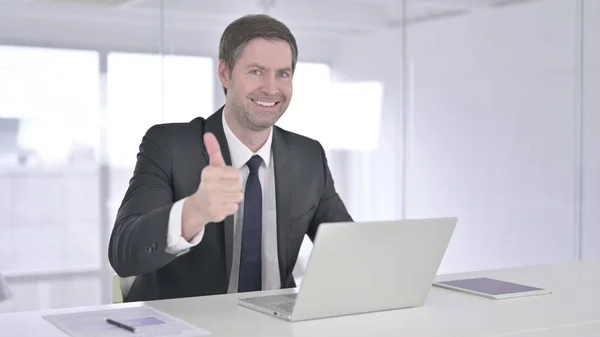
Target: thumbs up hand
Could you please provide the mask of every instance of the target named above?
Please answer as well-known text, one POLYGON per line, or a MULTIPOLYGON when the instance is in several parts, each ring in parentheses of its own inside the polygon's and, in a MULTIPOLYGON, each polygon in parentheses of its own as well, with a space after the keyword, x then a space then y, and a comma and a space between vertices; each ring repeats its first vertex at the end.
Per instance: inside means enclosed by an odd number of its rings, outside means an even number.
POLYGON ((209 165, 202 170, 201 177, 201 181, 198 190, 184 202, 182 225, 182 236, 188 241, 204 228, 205 225, 212 222, 221 222, 228 216, 237 212, 240 203, 243 199, 243 189, 241 175, 240 171, 230 166, 227 166, 223 158, 218 141, 212 132, 204 134, 204 143, 209 156, 209 165))
POLYGON ((206 133, 204 136, 204 143, 208 153, 209 157, 209 165, 215 167, 225 167, 226 165, 221 152, 219 143, 214 134, 210 133, 206 133))

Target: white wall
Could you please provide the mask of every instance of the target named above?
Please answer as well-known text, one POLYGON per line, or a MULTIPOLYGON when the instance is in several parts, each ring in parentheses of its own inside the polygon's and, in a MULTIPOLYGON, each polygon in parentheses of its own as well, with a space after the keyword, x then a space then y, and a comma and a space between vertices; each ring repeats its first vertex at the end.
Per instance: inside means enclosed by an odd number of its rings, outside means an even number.
POLYGON ((584 76, 584 106, 584 131, 583 158, 584 162, 583 189, 583 259, 600 258, 600 153, 598 149, 600 145, 600 93, 600 2, 595 0, 585 0, 584 33, 584 58, 586 66, 584 76))
POLYGON ((576 76, 575 1, 548 0, 414 26, 409 32, 413 88, 410 162, 408 176, 408 216, 413 217, 457 215, 459 224, 443 266, 443 271, 483 269, 568 261, 576 258, 575 220, 576 216, 575 182, 576 166, 576 76))
MULTIPOLYGON (((577 147, 578 141, 577 78, 576 1, 546 0, 523 5, 477 12, 470 15, 415 24, 408 27, 409 80, 407 185, 402 185, 403 104, 401 30, 396 28, 345 40, 334 59, 333 68, 336 76, 348 80, 379 79, 386 84, 380 150, 369 154, 351 154, 349 163, 351 194, 349 205, 359 219, 395 218, 401 216, 402 188, 406 188, 407 217, 459 216, 459 224, 439 272, 464 271, 566 261, 577 259, 577 147)), ((586 137, 584 189, 584 257, 599 257, 600 213, 597 206, 600 201, 600 156, 593 145, 598 142, 600 124, 598 95, 592 94, 600 88, 598 67, 600 39, 600 3, 587 2, 588 27, 586 53, 589 64, 586 69, 586 137)))

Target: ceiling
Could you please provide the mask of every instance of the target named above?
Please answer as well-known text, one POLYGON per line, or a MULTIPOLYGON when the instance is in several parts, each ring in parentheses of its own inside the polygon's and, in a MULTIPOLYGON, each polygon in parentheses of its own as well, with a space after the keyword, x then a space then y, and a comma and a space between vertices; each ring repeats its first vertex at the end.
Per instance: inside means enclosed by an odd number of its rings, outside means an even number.
POLYGON ((519 3, 525 0, 211 0, 29 0, 0 0, 0 13, 5 16, 17 16, 94 21, 119 22, 124 21, 129 24, 136 25, 143 24, 149 20, 156 25, 156 16, 162 13, 165 24, 175 26, 222 30, 224 26, 233 19, 247 13, 266 12, 282 19, 295 31, 321 31, 337 32, 345 34, 370 30, 391 24, 419 21, 451 15, 466 14, 472 11, 490 8, 507 3, 519 3))
MULTIPOLYGON (((444 18, 449 16, 464 15, 481 10, 489 10, 506 3, 505 0, 375 0, 0 0, 0 44, 4 44, 135 52, 167 53, 197 55, 214 55, 223 29, 233 20, 245 14, 266 12, 285 22, 291 29, 302 48, 302 58, 306 61, 317 61, 328 60, 336 51, 337 46, 347 37, 376 30, 381 28, 444 18)), ((510 2, 536 1, 532 0, 510 0, 510 2)))

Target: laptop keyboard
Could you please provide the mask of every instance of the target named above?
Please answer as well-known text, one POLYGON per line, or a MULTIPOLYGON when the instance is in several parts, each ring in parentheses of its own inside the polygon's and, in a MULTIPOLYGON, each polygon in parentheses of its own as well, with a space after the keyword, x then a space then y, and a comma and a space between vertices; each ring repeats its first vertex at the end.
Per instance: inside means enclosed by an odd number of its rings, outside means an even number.
POLYGON ((291 312, 293 311, 294 303, 295 305, 296 294, 292 294, 294 295, 286 295, 284 296, 291 299, 288 301, 274 303, 270 305, 272 309, 273 309, 281 311, 291 312))
POLYGON ((295 302, 293 301, 286 301, 288 302, 284 302, 276 303, 272 304, 272 308, 276 310, 288 312, 292 312, 295 302))

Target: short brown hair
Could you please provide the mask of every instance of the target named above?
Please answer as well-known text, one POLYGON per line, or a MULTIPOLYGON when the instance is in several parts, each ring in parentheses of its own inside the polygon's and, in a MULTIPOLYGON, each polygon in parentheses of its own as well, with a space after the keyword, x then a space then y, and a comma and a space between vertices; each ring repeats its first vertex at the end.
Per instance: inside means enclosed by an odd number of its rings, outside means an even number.
MULTIPOLYGON (((283 40, 289 44, 292 52, 292 71, 294 71, 296 66, 298 55, 298 50, 295 38, 289 29, 285 24, 266 14, 257 14, 253 15, 246 15, 230 23, 226 28, 221 36, 219 48, 219 60, 223 61, 231 72, 236 62, 241 56, 246 45, 252 40, 257 38, 261 38, 269 40, 283 40)), ((223 87, 225 95, 227 94, 227 88, 223 87)))

